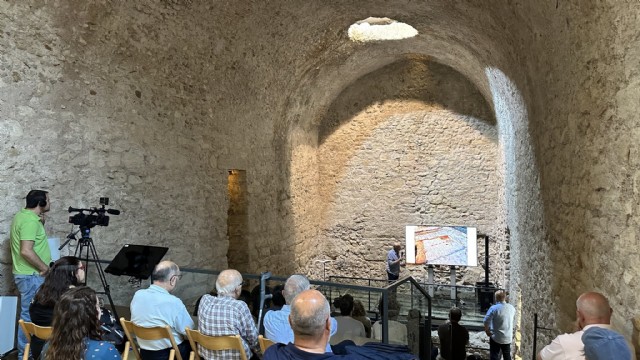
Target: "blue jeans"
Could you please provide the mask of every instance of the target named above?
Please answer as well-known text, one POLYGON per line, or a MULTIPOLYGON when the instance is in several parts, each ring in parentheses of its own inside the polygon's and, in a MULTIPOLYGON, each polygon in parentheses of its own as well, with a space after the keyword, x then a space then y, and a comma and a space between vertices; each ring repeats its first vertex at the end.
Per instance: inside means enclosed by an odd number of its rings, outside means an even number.
MULTIPOLYGON (((14 280, 20 294, 20 303, 21 307, 20 318, 26 322, 30 322, 29 306, 37 291, 44 281, 44 277, 37 274, 31 275, 18 275, 14 274, 14 280)), ((22 359, 27 340, 26 336, 23 332, 21 326, 18 329, 18 359, 22 359)))

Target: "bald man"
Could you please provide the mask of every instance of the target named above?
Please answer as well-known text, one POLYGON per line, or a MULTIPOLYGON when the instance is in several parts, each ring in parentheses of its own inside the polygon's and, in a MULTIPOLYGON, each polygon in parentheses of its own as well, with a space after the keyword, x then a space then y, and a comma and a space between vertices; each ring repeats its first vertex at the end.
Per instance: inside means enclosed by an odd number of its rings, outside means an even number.
MULTIPOLYGON (((295 297, 304 291, 310 289, 310 282, 304 275, 294 274, 286 280, 283 293, 286 303, 281 310, 267 312, 264 318, 265 337, 275 342, 286 344, 294 340, 294 334, 289 322, 289 317, 291 310, 291 305, 295 297)), ((331 335, 335 334, 337 330, 337 321, 333 318, 329 318, 332 324, 331 335)), ((327 343, 325 351, 332 352, 331 345, 327 343)))
MULTIPOLYGON (((134 324, 144 327, 170 326, 174 338, 179 348, 183 360, 188 360, 191 348, 186 337, 185 327, 194 328, 194 323, 185 306, 181 300, 175 296, 170 294, 176 287, 182 276, 178 265, 170 261, 162 261, 155 267, 151 276, 152 284, 149 288, 138 290, 135 294, 130 304, 131 320, 134 324)), ((172 346, 169 339, 153 340, 146 340, 138 339, 138 343, 141 349, 140 353, 143 360, 167 359, 172 346)))
MULTIPOLYGON (((198 329, 202 334, 211 336, 232 335, 240 335, 245 352, 248 358, 259 351, 258 332, 249 308, 245 302, 236 299, 241 295, 243 280, 242 276, 237 270, 229 269, 223 271, 219 274, 215 284, 218 296, 204 295, 201 300, 198 312, 198 329)), ((199 352, 204 359, 239 359, 239 352, 235 350, 210 350, 200 347, 199 352)))
POLYGON ((277 343, 267 349, 262 360, 284 360, 307 359, 313 360, 336 359, 340 358, 347 359, 353 359, 352 355, 337 355, 325 352, 330 335, 331 328, 330 313, 330 307, 328 302, 322 294, 316 290, 305 290, 298 294, 292 301, 289 321, 294 334, 294 342, 287 344, 277 343))
POLYGON ((558 336, 548 345, 541 350, 537 356, 537 360, 585 359, 584 350, 584 345, 582 341, 582 337, 585 330, 595 327, 610 329, 610 322, 612 310, 606 297, 600 293, 594 292, 586 292, 579 297, 576 302, 576 309, 577 323, 579 331, 569 334, 563 334, 558 336))

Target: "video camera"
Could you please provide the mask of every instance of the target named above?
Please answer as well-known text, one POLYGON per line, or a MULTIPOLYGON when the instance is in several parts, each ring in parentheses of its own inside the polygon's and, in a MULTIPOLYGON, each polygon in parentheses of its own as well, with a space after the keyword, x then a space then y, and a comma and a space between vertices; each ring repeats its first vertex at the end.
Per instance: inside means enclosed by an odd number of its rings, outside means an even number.
POLYGON ((76 214, 69 217, 69 223, 86 228, 91 228, 97 225, 100 226, 109 226, 109 217, 105 214, 119 215, 121 211, 113 209, 106 209, 105 206, 109 204, 109 198, 101 197, 100 202, 101 207, 97 208, 96 207, 85 209, 69 207, 67 212, 79 212, 76 214))

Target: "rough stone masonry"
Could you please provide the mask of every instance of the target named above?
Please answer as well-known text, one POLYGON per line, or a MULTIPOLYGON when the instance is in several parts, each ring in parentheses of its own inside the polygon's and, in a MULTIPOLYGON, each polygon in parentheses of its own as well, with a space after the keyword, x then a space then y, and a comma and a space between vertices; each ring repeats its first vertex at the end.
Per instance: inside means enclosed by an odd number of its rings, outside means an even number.
MULTIPOLYGON (((235 265, 228 260, 229 169, 245 170, 246 258, 248 271, 287 274, 298 271, 320 276, 316 259, 335 259, 331 272, 380 275, 382 250, 401 235, 396 224, 427 221, 476 223, 495 239, 493 277, 508 286, 519 311, 518 354, 529 359, 533 351, 533 314, 555 331, 544 335, 540 343, 571 327, 577 294, 590 289, 607 293, 614 309, 614 327, 631 339, 639 312, 637 299, 640 262, 637 231, 640 215, 638 140, 640 5, 634 1, 607 0, 595 2, 512 0, 402 2, 374 1, 198 1, 188 0, 134 1, 11 0, 0 2, 0 192, 4 200, 0 208, 0 292, 13 293, 7 232, 13 214, 24 205, 24 194, 33 187, 50 190, 53 207, 47 224, 50 235, 63 238, 70 229, 65 208, 95 206, 102 195, 123 213, 92 233, 100 254, 107 259, 126 243, 169 246, 168 257, 187 267, 217 269, 235 265), (412 25, 420 34, 410 39, 362 44, 351 42, 345 33, 350 25, 369 16, 386 17, 412 25)), ((113 279, 115 296, 124 304, 132 292, 124 279, 113 279)))

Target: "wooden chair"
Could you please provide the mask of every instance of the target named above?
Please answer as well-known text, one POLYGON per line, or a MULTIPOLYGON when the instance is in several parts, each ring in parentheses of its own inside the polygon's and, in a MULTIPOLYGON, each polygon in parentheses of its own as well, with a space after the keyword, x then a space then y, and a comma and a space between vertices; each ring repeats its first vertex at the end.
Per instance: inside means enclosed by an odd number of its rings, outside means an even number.
POLYGON ((120 322, 129 340, 133 346, 131 347, 137 360, 141 360, 142 359, 137 345, 134 340, 133 334, 137 339, 150 340, 170 339, 172 347, 168 360, 173 360, 174 356, 178 360, 182 360, 181 354, 173 336, 171 329, 168 325, 161 327, 155 327, 149 328, 141 327, 126 319, 120 317, 120 322))
POLYGON ((122 360, 128 360, 129 351, 130 349, 130 344, 132 344, 128 341, 126 341, 125 344, 124 350, 122 354, 122 360))
POLYGON ((264 354, 267 349, 268 348, 273 345, 274 345, 274 342, 271 340, 266 338, 262 335, 259 335, 258 340, 259 340, 259 344, 262 352, 264 354))
POLYGON ((52 327, 45 327, 36 325, 31 322, 26 322, 19 318, 19 324, 23 331, 27 339, 27 343, 24 350, 23 360, 27 360, 29 356, 31 346, 32 336, 35 336, 43 340, 47 340, 51 335, 52 331, 52 327))
POLYGON ((197 343, 205 348, 211 350, 238 350, 240 354, 241 360, 247 360, 247 358, 240 335, 216 336, 209 336, 201 334, 198 330, 193 330, 186 328, 187 335, 192 349, 190 359, 194 358, 194 359, 199 360, 201 359, 198 351, 197 343))

